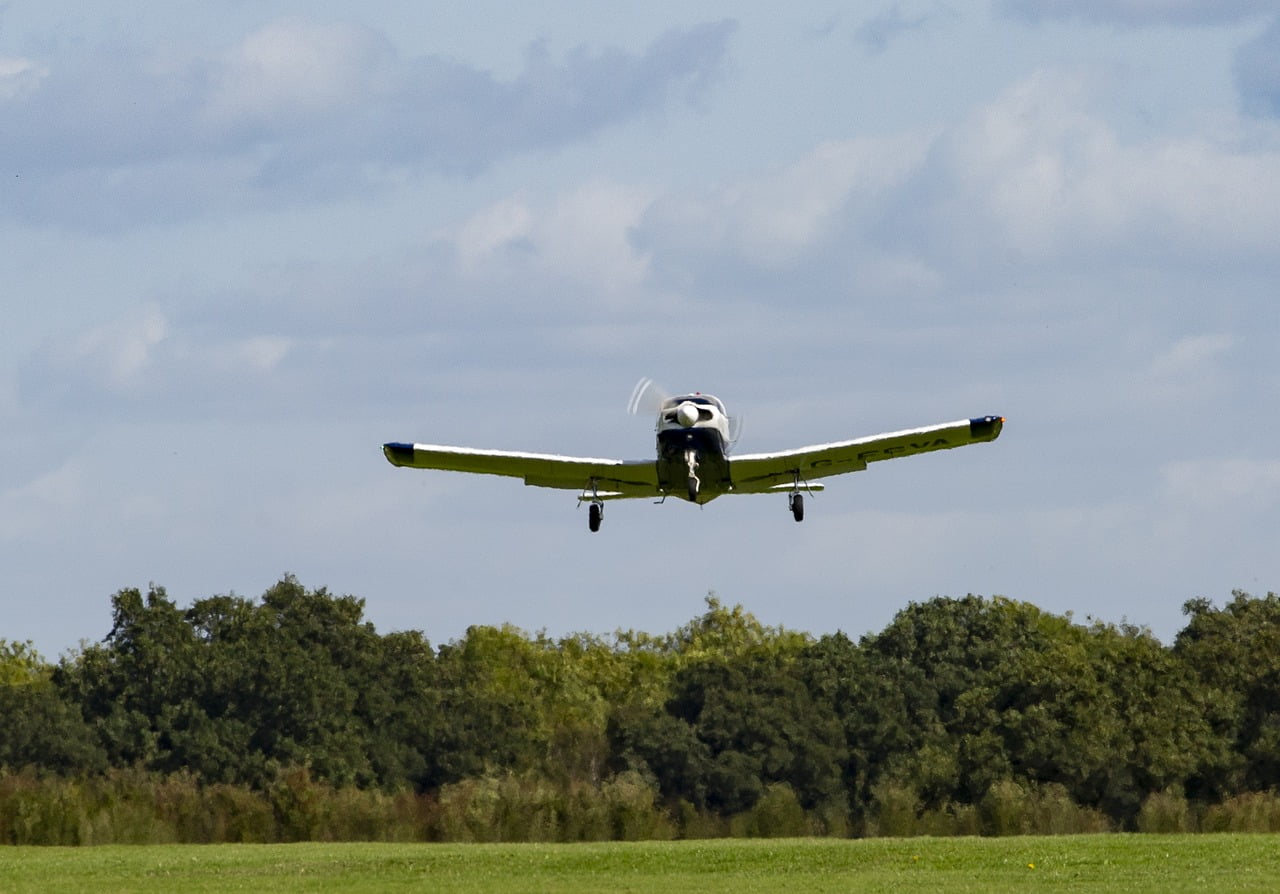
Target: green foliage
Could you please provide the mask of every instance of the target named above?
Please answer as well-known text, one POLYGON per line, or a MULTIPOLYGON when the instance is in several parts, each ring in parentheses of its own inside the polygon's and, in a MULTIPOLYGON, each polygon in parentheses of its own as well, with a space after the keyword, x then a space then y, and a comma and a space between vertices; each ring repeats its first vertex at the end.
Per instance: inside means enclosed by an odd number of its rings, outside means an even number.
POLYGON ((1175 640, 1173 653, 1198 677, 1212 704, 1219 708, 1210 716, 1224 746, 1222 753, 1189 781, 1188 792, 1194 796, 1217 799, 1241 790, 1264 790, 1280 787, 1280 596, 1272 592, 1260 599, 1238 590, 1221 610, 1205 599, 1191 600, 1183 606, 1189 622, 1175 640))
POLYGON ((1145 833, 1169 834, 1192 831, 1193 819, 1190 807, 1183 792, 1174 788, 1164 791, 1151 793, 1144 801, 1137 817, 1137 831, 1145 833))
POLYGON ((1273 833, 1280 832, 1280 793, 1271 792, 1244 792, 1228 798, 1220 804, 1209 806, 1205 811, 1200 827, 1203 832, 1228 832, 1273 833))
POLYGON ((288 575, 255 600, 220 594, 180 609, 161 587, 122 590, 112 597, 112 628, 104 639, 49 665, 27 644, 0 640, 0 841, 53 843, 350 840, 590 841, 617 838, 812 835, 914 836, 1064 834, 1114 829, 1145 831, 1280 829, 1280 615, 1280 597, 1236 593, 1224 608, 1195 599, 1186 605, 1188 623, 1171 648, 1134 625, 1082 624, 1003 597, 938 598, 904 607, 884 630, 855 642, 841 633, 815 638, 764 624, 709 595, 705 612, 671 634, 531 635, 511 626, 478 626, 436 649, 417 631, 380 635, 363 617, 363 600, 305 588, 288 575))

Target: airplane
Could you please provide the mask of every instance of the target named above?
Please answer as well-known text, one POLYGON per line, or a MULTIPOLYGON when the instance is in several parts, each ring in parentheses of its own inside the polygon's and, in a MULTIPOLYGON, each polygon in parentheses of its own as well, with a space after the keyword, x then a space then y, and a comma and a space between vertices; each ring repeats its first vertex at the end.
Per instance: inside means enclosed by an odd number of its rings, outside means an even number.
MULTIPOLYGON (((394 466, 519 477, 527 485, 579 491, 578 503, 587 502, 589 531, 599 531, 605 500, 648 497, 663 503, 670 495, 700 505, 726 494, 787 493, 789 508, 796 522, 804 520, 804 494, 824 489, 812 480, 866 469, 868 463, 994 440, 1000 435, 1005 419, 1000 416, 981 416, 941 424, 777 452, 731 456, 733 428, 724 404, 715 396, 694 392, 662 399, 657 407, 656 459, 622 460, 554 455, 427 444, 391 442, 382 445, 385 457, 394 466)), ((637 397, 646 379, 632 396, 633 412, 637 397)))

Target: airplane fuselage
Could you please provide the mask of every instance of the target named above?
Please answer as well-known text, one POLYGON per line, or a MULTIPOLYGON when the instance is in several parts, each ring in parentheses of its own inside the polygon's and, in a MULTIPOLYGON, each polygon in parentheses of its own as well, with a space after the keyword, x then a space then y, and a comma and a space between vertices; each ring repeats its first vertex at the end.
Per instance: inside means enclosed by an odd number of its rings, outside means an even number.
POLYGON ((729 434, 729 420, 723 404, 713 396, 697 393, 666 399, 659 411, 656 427, 657 475, 659 486, 664 494, 679 496, 692 502, 703 503, 732 489, 728 456, 731 445, 729 434))

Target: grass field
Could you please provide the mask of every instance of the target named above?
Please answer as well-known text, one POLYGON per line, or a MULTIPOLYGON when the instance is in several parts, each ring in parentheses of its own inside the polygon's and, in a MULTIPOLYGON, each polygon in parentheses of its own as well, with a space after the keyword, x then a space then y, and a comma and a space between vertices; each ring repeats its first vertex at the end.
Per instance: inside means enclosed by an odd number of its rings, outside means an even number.
POLYGON ((1280 891, 1280 838, 1264 835, 1101 835, 1097 836, 941 839, 797 840, 730 840, 562 845, 331 844, 61 848, 0 848, 0 892, 151 891, 213 892, 234 891, 321 891, 372 892, 406 890, 441 892, 731 892, 738 894, 778 891, 830 892, 1067 891, 1129 892, 1280 891))

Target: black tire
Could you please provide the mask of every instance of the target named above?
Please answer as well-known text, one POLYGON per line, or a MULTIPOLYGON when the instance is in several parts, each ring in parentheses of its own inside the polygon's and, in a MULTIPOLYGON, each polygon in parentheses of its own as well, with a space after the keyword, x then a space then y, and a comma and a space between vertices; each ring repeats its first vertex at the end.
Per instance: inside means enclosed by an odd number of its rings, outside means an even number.
POLYGON ((803 521, 804 515, 804 503, 802 494, 796 493, 791 496, 790 507, 795 521, 799 522, 803 521))
POLYGON ((688 497, 691 502, 697 502, 699 490, 699 482, 697 478, 690 475, 687 482, 688 493, 688 497))
POLYGON ((599 530, 602 519, 602 506, 598 503, 591 503, 589 506, 589 527, 590 531, 595 532, 599 530))

